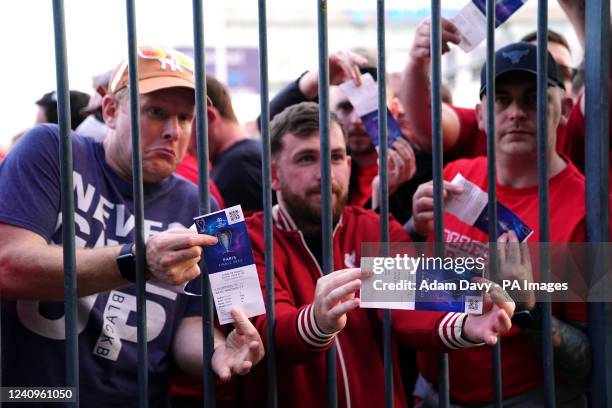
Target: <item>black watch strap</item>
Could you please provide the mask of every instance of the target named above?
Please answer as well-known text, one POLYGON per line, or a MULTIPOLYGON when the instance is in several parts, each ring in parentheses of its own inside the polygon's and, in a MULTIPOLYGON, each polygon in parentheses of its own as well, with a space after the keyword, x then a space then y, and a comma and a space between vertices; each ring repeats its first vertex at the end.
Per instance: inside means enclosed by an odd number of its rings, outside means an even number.
POLYGON ((537 302, 532 309, 526 310, 522 310, 514 313, 512 317, 512 323, 516 325, 521 328, 534 327, 539 325, 541 321, 541 304, 537 302))
POLYGON ((128 243, 123 245, 119 254, 116 259, 119 270, 122 277, 130 282, 136 282, 136 264, 135 255, 132 251, 133 243, 128 243))

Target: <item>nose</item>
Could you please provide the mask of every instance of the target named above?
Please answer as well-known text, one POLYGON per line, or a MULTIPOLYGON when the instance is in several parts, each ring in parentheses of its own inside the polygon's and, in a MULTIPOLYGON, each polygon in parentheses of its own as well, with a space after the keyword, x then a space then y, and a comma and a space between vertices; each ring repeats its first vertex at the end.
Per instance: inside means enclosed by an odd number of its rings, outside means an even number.
POLYGON ((178 139, 180 132, 180 124, 177 115, 172 115, 166 120, 164 125, 162 137, 167 140, 174 140, 178 139))
POLYGON ((517 100, 515 100, 508 106, 507 111, 510 119, 517 120, 526 118, 526 110, 527 108, 517 100))

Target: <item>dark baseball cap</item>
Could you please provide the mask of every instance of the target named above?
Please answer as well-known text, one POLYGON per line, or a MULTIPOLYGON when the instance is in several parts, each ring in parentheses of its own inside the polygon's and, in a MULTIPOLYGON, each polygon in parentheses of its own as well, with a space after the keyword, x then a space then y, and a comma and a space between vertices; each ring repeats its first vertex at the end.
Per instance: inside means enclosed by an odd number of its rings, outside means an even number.
MULTIPOLYGON (((530 73, 537 77, 537 47, 532 44, 524 42, 518 42, 506 46, 496 51, 495 56, 495 78, 496 80, 501 76, 508 73, 517 71, 530 73)), ((547 76, 549 85, 560 87, 565 90, 559 71, 558 66, 551 54, 547 51, 548 61, 547 67, 548 74, 547 76)), ((486 62, 481 71, 481 84, 479 97, 486 93, 486 62)))

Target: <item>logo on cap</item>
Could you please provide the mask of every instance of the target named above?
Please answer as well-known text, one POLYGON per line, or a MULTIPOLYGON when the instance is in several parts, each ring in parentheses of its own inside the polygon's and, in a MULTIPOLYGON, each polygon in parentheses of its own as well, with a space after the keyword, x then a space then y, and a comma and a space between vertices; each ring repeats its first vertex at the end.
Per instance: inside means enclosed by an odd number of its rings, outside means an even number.
POLYGON ((515 51, 502 52, 502 55, 506 58, 510 60, 512 64, 518 64, 523 57, 529 54, 529 50, 517 51, 519 50, 515 51))
POLYGON ((144 59, 155 60, 160 61, 160 69, 164 70, 169 69, 173 71, 177 71, 184 72, 185 69, 193 73, 194 69, 192 63, 181 54, 159 48, 147 48, 143 47, 138 49, 139 56, 144 59))

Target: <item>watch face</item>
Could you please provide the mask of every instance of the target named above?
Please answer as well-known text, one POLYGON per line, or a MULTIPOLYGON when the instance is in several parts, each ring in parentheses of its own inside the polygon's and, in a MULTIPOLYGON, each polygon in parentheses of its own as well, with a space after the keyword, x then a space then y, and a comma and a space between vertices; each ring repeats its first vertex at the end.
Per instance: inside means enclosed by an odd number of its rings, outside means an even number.
POLYGON ((534 319, 530 311, 526 310, 522 310, 524 311, 515 312, 511 319, 513 323, 520 327, 524 327, 531 324, 534 320, 534 319))

